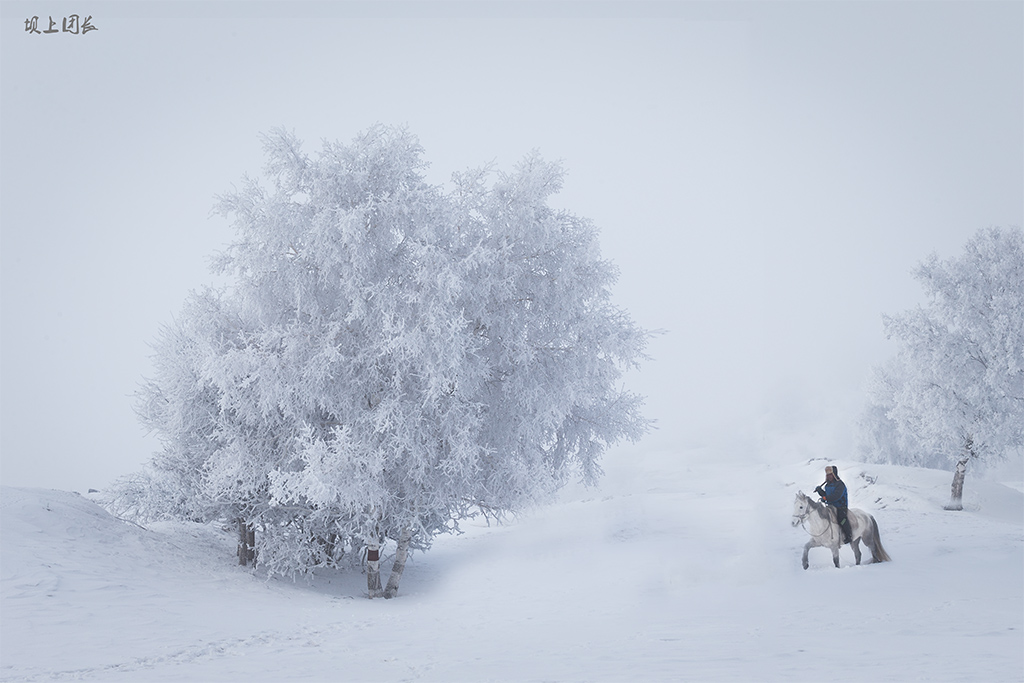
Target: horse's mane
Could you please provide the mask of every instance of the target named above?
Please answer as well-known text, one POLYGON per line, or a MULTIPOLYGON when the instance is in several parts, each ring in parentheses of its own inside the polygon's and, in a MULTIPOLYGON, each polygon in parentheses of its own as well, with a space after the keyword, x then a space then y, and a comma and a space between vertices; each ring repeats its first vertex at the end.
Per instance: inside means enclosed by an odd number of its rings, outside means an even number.
POLYGON ((824 504, 817 501, 812 497, 807 495, 800 491, 800 495, 805 499, 806 499, 810 507, 817 512, 821 513, 825 506, 824 504))

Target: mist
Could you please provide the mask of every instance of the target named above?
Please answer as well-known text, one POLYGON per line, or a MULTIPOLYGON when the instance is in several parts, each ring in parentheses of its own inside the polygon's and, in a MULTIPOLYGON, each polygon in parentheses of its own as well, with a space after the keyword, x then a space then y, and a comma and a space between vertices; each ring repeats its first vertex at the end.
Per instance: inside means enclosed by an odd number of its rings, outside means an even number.
POLYGON ((91 33, 34 34, 25 20, 47 10, 40 27, 86 7, 3 2, 0 59, 0 479, 8 485, 86 490, 140 468, 158 446, 133 416, 132 394, 151 369, 149 345, 192 290, 214 282, 206 262, 233 238, 227 221, 210 213, 216 196, 262 170, 260 134, 280 125, 295 131, 313 153, 322 139, 347 141, 374 123, 407 125, 424 146, 431 183, 446 184, 452 172, 489 164, 506 171, 532 150, 563 162, 569 177, 555 204, 592 220, 600 228, 603 255, 620 268, 615 301, 647 329, 662 330, 649 344, 650 362, 626 377, 628 387, 648 397, 648 416, 658 421, 644 448, 691 447, 726 437, 760 442, 773 432, 803 433, 823 455, 850 457, 867 373, 893 351, 882 330, 881 315, 920 303, 911 269, 931 252, 952 256, 979 227, 1024 223, 1024 7, 1019 3, 440 3, 256 3, 98 2, 90 4, 91 33))

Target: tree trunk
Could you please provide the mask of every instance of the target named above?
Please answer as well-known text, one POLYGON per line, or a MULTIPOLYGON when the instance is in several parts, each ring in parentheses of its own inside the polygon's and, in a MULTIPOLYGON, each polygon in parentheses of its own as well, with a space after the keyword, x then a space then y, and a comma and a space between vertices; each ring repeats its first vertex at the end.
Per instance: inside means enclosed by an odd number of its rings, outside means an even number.
POLYGON ((333 532, 329 533, 325 543, 325 551, 328 558, 327 562, 328 566, 336 566, 336 559, 335 555, 337 550, 337 534, 333 532))
POLYGON ((402 531, 399 539, 396 552, 395 560, 392 567, 387 586, 384 592, 384 597, 389 600, 396 595, 408 556, 408 552, 412 536, 412 531, 409 527, 402 531))
POLYGON ((956 465, 951 490, 951 499, 949 504, 945 508, 946 510, 959 511, 963 509, 962 503, 963 489, 963 485, 965 477, 967 464, 974 455, 973 439, 969 436, 965 438, 963 452, 961 458, 956 465))
POLYGON ((969 458, 965 457, 957 462, 953 478, 951 489, 951 498, 949 504, 943 509, 954 511, 961 511, 963 508, 962 503, 963 487, 968 459, 969 458))
POLYGON ((254 569, 256 565, 255 538, 255 529, 251 524, 247 524, 244 519, 238 517, 238 523, 239 537, 237 553, 239 560, 239 565, 246 566, 251 562, 254 569))
POLYGON ((379 569, 379 543, 375 541, 368 544, 367 553, 367 583, 369 598, 380 597, 382 590, 379 569))

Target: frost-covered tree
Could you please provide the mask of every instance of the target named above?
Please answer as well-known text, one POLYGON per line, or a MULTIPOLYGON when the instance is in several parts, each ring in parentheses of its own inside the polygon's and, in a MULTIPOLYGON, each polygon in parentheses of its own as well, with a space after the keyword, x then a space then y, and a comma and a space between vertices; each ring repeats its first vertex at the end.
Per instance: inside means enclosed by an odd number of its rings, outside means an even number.
POLYGON ((883 365, 874 369, 868 381, 869 400, 859 420, 859 447, 866 460, 872 462, 886 462, 921 467, 940 469, 949 465, 949 455, 941 450, 935 450, 919 440, 914 434, 902 429, 888 414, 896 407, 895 398, 902 385, 910 379, 904 364, 903 355, 891 358, 883 365))
POLYGON ((457 176, 451 193, 425 183, 421 148, 412 134, 378 125, 346 145, 326 143, 316 157, 308 156, 294 137, 280 130, 265 138, 269 186, 250 180, 219 203, 239 237, 217 261, 217 270, 231 279, 228 289, 193 294, 179 318, 162 332, 156 348, 156 374, 140 393, 140 416, 163 440, 145 479, 161 492, 149 501, 150 510, 198 519, 227 518, 239 521, 241 562, 256 557, 268 571, 286 575, 366 555, 370 597, 381 592, 377 561, 382 543, 394 541, 396 559, 384 595, 394 596, 409 548, 425 549, 436 534, 456 529, 460 519, 480 512, 499 516, 552 493, 575 472, 588 484, 597 480, 602 450, 621 438, 638 439, 650 425, 640 416, 641 399, 618 385, 623 371, 640 361, 648 335, 609 300, 616 270, 600 256, 596 230, 588 221, 547 205, 561 185, 562 169, 531 155, 511 175, 476 171, 457 176))
POLYGON ((934 254, 914 271, 928 297, 927 305, 884 320, 888 336, 901 342, 897 357, 887 366, 878 370, 872 391, 872 404, 864 421, 869 441, 876 451, 888 444, 892 461, 926 464, 938 453, 955 465, 950 509, 962 509, 962 488, 967 466, 972 460, 997 460, 1024 443, 1024 238, 1019 228, 981 230, 967 244, 962 255, 942 262, 934 254))

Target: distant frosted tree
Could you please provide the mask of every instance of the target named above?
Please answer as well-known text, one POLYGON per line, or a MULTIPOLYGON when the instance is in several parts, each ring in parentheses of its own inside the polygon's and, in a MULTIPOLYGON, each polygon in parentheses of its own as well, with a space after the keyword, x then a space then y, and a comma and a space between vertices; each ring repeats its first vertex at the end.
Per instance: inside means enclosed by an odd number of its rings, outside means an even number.
POLYGON ((973 460, 1003 458, 1009 450, 1024 444, 1024 240, 1020 229, 989 228, 976 233, 960 256, 942 262, 934 254, 914 271, 929 299, 925 306, 885 319, 886 334, 900 342, 901 350, 889 366, 879 370, 865 426, 876 444, 889 438, 894 460, 918 464, 939 452, 955 465, 950 509, 962 509, 962 488, 967 466, 973 460))
POLYGON ((872 462, 888 462, 919 467, 940 469, 949 465, 948 453, 931 448, 912 433, 902 429, 888 414, 896 407, 895 398, 903 383, 910 379, 903 364, 904 356, 890 358, 883 366, 874 369, 868 383, 869 400, 859 421, 859 447, 866 460, 872 462))
POLYGON ((476 171, 457 176, 453 193, 425 184, 418 140, 405 131, 378 126, 346 145, 325 143, 317 158, 308 157, 295 137, 280 130, 265 138, 270 188, 251 180, 221 201, 221 211, 233 218, 238 238, 216 264, 234 283, 225 291, 194 294, 177 321, 164 330, 156 346, 156 374, 140 394, 140 416, 163 442, 148 471, 165 512, 202 519, 228 517, 238 520, 240 562, 256 558, 272 573, 291 574, 366 554, 370 595, 394 596, 410 548, 425 549, 436 534, 456 529, 459 520, 480 511, 497 516, 549 495, 575 472, 590 484, 600 475, 599 458, 607 446, 622 438, 638 439, 650 426, 640 413, 641 399, 618 386, 622 372, 640 361, 648 335, 609 301, 616 270, 600 257, 596 230, 588 221, 549 207, 546 201, 561 188, 562 169, 531 155, 510 175, 476 171), (381 589, 378 566, 380 547, 389 539, 397 543, 390 581, 381 589))

